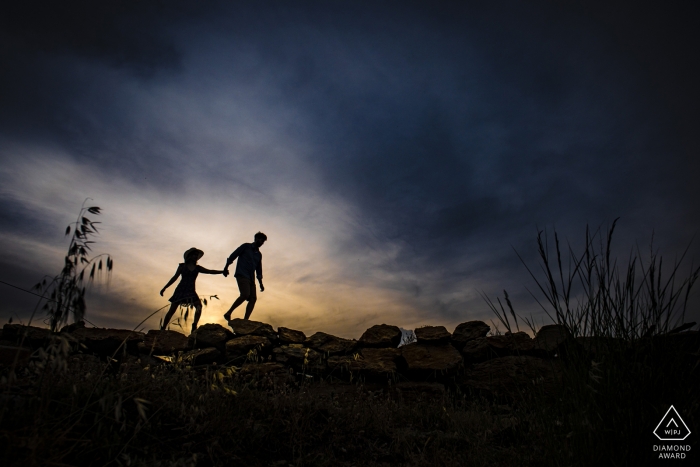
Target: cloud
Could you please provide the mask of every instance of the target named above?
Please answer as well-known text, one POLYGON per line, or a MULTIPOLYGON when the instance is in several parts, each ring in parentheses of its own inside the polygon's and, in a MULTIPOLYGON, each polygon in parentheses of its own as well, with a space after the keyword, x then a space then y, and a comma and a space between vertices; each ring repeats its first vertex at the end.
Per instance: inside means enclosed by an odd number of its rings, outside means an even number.
MULTIPOLYGON (((95 310, 100 319, 133 323, 164 302, 156 293, 172 274, 184 250, 194 245, 206 251, 201 264, 212 268, 259 229, 271 238, 265 246, 266 291, 253 316, 270 322, 357 337, 366 323, 385 320, 408 328, 420 324, 456 324, 467 319, 491 317, 477 290, 493 295, 506 288, 522 310, 538 312, 522 285, 528 278, 511 245, 531 264, 536 259, 533 243, 538 228, 556 226, 564 238, 580 243, 586 223, 598 226, 620 216, 621 252, 647 238, 655 227, 666 251, 677 252, 698 228, 695 198, 686 196, 692 181, 658 96, 631 57, 614 47, 595 24, 543 8, 451 7, 449 15, 420 5, 395 11, 389 6, 323 5, 317 9, 290 6, 220 5, 216 10, 161 14, 132 5, 114 14, 96 6, 85 13, 91 18, 111 18, 95 38, 86 28, 61 38, 54 49, 40 49, 57 30, 39 28, 43 20, 25 19, 33 28, 5 32, 26 54, 8 52, 15 67, 0 80, 19 91, 0 111, 0 220, 0 242, 15 252, 11 262, 37 271, 60 261, 61 231, 86 196, 105 209, 101 245, 115 257, 116 267, 109 290, 95 291, 95 310)), ((200 278, 202 293, 216 292, 223 300, 209 305, 202 320, 217 320, 236 295, 235 283, 216 277, 200 278)))

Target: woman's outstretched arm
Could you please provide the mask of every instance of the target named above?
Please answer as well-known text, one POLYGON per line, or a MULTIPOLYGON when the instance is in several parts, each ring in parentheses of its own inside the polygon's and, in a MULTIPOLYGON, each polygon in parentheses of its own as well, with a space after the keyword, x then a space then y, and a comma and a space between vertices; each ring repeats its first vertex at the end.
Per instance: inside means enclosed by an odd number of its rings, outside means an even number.
POLYGON ((181 273, 181 268, 179 265, 178 268, 175 274, 163 288, 160 292, 160 295, 163 296, 165 290, 177 280, 181 273))
POLYGON ((199 269, 199 272, 206 274, 223 274, 224 271, 222 270, 210 270, 198 265, 199 269))

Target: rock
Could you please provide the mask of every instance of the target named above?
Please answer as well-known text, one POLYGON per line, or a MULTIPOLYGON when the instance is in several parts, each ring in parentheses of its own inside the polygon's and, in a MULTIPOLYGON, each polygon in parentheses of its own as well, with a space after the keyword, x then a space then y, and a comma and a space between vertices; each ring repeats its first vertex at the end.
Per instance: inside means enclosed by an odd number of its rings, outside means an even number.
POLYGON ((222 361, 223 357, 222 353, 218 349, 211 347, 208 348, 191 350, 183 354, 182 357, 183 361, 193 366, 216 363, 222 361))
POLYGON ((487 337, 480 337, 464 343, 464 347, 462 349, 462 353, 465 361, 469 363, 479 363, 495 357, 489 345, 487 337))
POLYGON ((561 387, 561 363, 557 360, 547 360, 531 356, 508 356, 493 359, 476 365, 466 371, 465 377, 462 382, 463 388, 469 388, 483 390, 493 394, 515 397, 523 397, 539 391, 552 395, 558 392, 561 387))
POLYGON ((225 352, 225 343, 234 337, 233 333, 219 324, 209 323, 201 326, 193 333, 189 335, 188 344, 191 348, 205 348, 212 347, 216 348, 221 352, 225 352))
POLYGON ((274 342, 277 338, 277 334, 270 324, 237 318, 234 319, 229 321, 228 324, 233 330, 236 336, 252 335, 257 336, 265 337, 274 342))
POLYGON ((451 344, 457 349, 461 350, 467 342, 478 338, 485 337, 490 330, 490 327, 482 321, 469 321, 458 325, 455 329, 451 337, 451 344))
POLYGON ((143 342, 138 343, 138 349, 140 353, 159 355, 167 355, 174 354, 181 351, 189 350, 188 337, 179 332, 171 330, 149 330, 145 336, 143 342))
POLYGON ((394 385, 394 390, 399 399, 404 402, 415 402, 427 400, 440 400, 445 394, 445 389, 444 385, 440 383, 418 382, 401 382, 394 385))
POLYGON ((102 355, 111 356, 119 350, 125 349, 125 351, 135 353, 138 349, 138 343, 143 341, 145 337, 143 333, 134 331, 119 329, 95 328, 78 328, 72 332, 64 334, 75 339, 86 347, 90 351, 102 355))
POLYGON ((425 345, 414 343, 401 347, 402 356, 407 365, 407 369, 412 372, 438 372, 455 370, 462 361, 462 357, 458 351, 450 345, 439 346, 425 345))
POLYGON ((357 354, 356 356, 350 355, 340 355, 330 356, 326 362, 329 370, 334 371, 338 370, 342 371, 359 372, 365 369, 364 360, 357 354))
POLYGON ((283 327, 278 327, 278 339, 281 344, 290 344, 294 343, 296 344, 300 344, 304 342, 306 338, 305 334, 302 332, 283 327))
POLYGON ((236 337, 226 342, 225 347, 227 356, 231 357, 236 356, 243 356, 247 355, 249 351, 254 350, 256 351, 258 355, 268 353, 272 346, 272 344, 268 338, 254 335, 247 335, 240 337, 236 337))
POLYGON ((396 348, 401 341, 402 335, 401 329, 396 326, 383 324, 379 325, 375 325, 366 330, 360 338, 358 343, 362 347, 391 347, 396 348))
POLYGON ((32 351, 31 349, 25 347, 11 346, 6 346, 2 345, 0 348, 0 366, 10 367, 16 363, 16 367, 21 367, 27 364, 32 351))
POLYGON ((273 349, 273 353, 277 362, 300 369, 305 366, 309 368, 319 368, 321 365, 321 354, 310 348, 305 347, 300 344, 291 344, 283 346, 277 347, 273 349))
POLYGON ((52 332, 47 328, 42 328, 31 326, 27 326, 19 324, 4 324, 3 329, 2 338, 16 345, 28 346, 34 348, 45 346, 49 342, 52 332))
POLYGON ((357 342, 353 340, 345 339, 321 332, 317 332, 304 341, 304 345, 317 351, 331 355, 344 354, 348 353, 355 349, 357 342))
MULTIPOLYGON (((491 358, 501 357, 513 355, 525 355, 538 354, 534 347, 534 340, 529 335, 524 332, 515 332, 502 335, 483 337, 468 341, 462 349, 462 353, 466 361, 472 363, 477 363, 485 361, 491 358)), ((545 356, 543 352, 539 352, 541 356, 545 356)))
POLYGON ((549 355, 553 355, 556 353, 561 353, 567 345, 576 345, 575 341, 573 337, 563 325, 546 325, 539 329, 534 340, 534 349, 543 351, 549 355))
POLYGON ((414 330, 418 343, 429 345, 443 345, 449 343, 451 335, 444 326, 424 326, 414 330))
POLYGON ((397 363, 401 356, 401 350, 392 348, 364 348, 358 354, 351 356, 333 356, 328 358, 327 364, 330 370, 338 368, 355 372, 361 372, 366 375, 371 376, 376 376, 394 373, 398 370, 397 363))
POLYGON ((397 365, 402 356, 402 352, 401 349, 387 348, 365 348, 360 351, 365 371, 376 373, 392 373, 398 370, 397 365))

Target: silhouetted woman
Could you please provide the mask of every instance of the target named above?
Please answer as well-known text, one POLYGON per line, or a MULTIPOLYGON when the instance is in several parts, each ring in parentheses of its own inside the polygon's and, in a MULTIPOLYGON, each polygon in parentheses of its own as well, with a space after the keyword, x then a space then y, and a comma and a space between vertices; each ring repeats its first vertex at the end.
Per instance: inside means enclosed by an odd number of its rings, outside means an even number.
POLYGON ((173 295, 169 300, 171 304, 170 308, 164 318, 161 329, 165 330, 170 320, 178 307, 179 306, 188 306, 193 305, 195 308, 194 320, 192 326, 192 333, 196 330, 198 322, 201 316, 202 304, 195 290, 195 282, 197 277, 200 272, 206 274, 222 274, 223 270, 209 270, 197 264, 197 261, 204 255, 203 251, 195 248, 191 248, 184 253, 184 263, 180 263, 175 274, 159 293, 162 297, 165 290, 176 281, 179 276, 183 276, 180 282, 177 286, 173 295))

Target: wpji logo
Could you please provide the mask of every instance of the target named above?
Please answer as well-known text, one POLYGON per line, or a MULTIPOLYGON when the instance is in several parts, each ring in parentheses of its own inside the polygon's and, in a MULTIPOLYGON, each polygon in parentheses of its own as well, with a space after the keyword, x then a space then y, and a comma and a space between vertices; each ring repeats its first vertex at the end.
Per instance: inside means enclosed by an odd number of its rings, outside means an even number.
POLYGON ((678 443, 680 441, 684 441, 691 433, 689 429, 674 407, 675 406, 671 406, 654 430, 654 435, 661 441, 674 441, 677 443, 666 443, 653 446, 654 452, 658 452, 658 459, 685 459, 687 450, 689 452, 692 446, 678 443))

